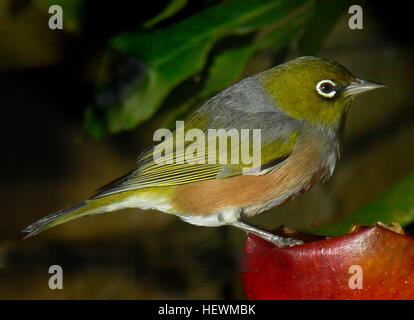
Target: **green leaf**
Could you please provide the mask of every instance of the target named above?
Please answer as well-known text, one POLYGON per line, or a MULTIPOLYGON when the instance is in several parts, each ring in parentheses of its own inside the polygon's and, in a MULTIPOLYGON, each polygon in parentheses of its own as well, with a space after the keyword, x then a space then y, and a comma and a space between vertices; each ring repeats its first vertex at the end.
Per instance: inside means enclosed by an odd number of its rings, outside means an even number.
POLYGON ((171 0, 168 4, 167 6, 160 14, 143 24, 145 28, 148 28, 152 27, 158 23, 174 15, 182 9, 184 8, 188 1, 189 0, 171 0))
POLYGON ((63 29, 68 32, 74 32, 78 34, 81 32, 83 23, 83 11, 85 0, 34 0, 34 3, 44 8, 47 13, 50 6, 57 5, 61 6, 63 14, 63 29))
MULTIPOLYGON (((224 37, 236 34, 244 34, 260 31, 273 26, 275 34, 267 34, 268 38, 278 37, 278 32, 293 21, 296 16, 301 16, 303 12, 313 10, 314 1, 298 0, 269 0, 247 1, 234 0, 225 2, 202 11, 175 24, 163 28, 124 33, 112 39, 111 43, 113 48, 126 55, 130 55, 143 62, 146 66, 145 77, 130 86, 128 91, 120 101, 109 106, 105 112, 106 127, 112 133, 127 129, 131 129, 154 115, 170 92, 182 82, 202 70, 205 65, 208 54, 215 43, 224 37)), ((217 63, 222 64, 229 59, 229 55, 236 55, 245 61, 252 51, 248 50, 228 53, 217 63)), ((241 68, 236 66, 231 79, 236 79, 241 73, 241 68)), ((215 87, 223 87, 227 81, 223 81, 215 87)), ((223 67, 216 67, 216 72, 223 67)), ((231 63, 238 64, 237 60, 231 63)), ((291 40, 296 34, 289 38, 291 40)))
POLYGON ((352 225, 373 225, 378 221, 385 223, 396 222, 404 227, 414 221, 414 174, 411 174, 393 186, 376 200, 364 207, 350 214, 342 219, 329 224, 314 228, 312 228, 311 232, 325 235, 338 235, 346 233, 349 231, 352 225))
POLYGON ((298 44, 298 50, 300 55, 315 55, 321 48, 341 15, 346 12, 346 10, 351 4, 349 0, 339 0, 335 1, 327 0, 318 0, 316 6, 314 17, 310 20, 309 24, 306 28, 306 31, 299 41, 298 44))

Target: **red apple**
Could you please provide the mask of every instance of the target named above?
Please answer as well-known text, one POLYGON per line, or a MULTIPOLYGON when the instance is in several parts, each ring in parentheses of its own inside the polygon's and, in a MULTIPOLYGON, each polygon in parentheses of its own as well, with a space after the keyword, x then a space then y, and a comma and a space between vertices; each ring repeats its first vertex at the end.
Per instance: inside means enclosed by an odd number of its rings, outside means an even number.
POLYGON ((273 244, 253 235, 249 234, 245 243, 244 252, 244 265, 243 280, 245 293, 248 299, 414 299, 414 237, 402 234, 402 230, 378 224, 372 227, 361 227, 355 228, 348 234, 330 238, 309 236, 305 234, 295 233, 289 235, 304 240, 305 244, 292 247, 278 248, 273 244))

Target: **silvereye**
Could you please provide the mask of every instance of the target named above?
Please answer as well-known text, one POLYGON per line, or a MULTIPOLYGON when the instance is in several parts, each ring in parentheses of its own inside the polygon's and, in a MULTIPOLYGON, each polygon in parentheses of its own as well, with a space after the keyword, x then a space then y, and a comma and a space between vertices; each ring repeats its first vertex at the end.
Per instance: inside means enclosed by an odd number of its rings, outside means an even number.
MULTIPOLYGON (((241 221, 241 217, 251 217, 299 195, 317 182, 327 180, 332 174, 339 156, 345 118, 350 104, 356 94, 385 86, 378 83, 358 79, 342 66, 333 61, 315 57, 301 57, 247 78, 218 93, 189 116, 185 123, 185 130, 196 127, 206 133, 210 129, 261 129, 260 146, 261 150, 260 171, 244 175, 244 164, 212 163, 157 163, 154 159, 155 144, 140 155, 135 169, 98 190, 92 197, 72 207, 62 210, 38 220, 23 230, 29 237, 49 228, 82 216, 103 213, 125 208, 154 209, 178 216, 185 221, 195 225, 206 226, 231 225, 253 233, 280 246, 293 245, 301 242, 291 239, 282 238, 241 221)), ((185 151, 186 146, 182 150, 175 148, 166 157, 177 160, 185 151)))

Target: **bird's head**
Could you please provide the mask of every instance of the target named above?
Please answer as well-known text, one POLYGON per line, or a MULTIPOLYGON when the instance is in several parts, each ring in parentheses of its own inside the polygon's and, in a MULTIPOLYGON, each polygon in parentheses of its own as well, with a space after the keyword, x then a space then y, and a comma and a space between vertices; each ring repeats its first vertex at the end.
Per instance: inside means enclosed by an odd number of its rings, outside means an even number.
POLYGON ((263 85, 277 105, 292 117, 309 121, 313 123, 335 126, 339 124, 343 116, 347 111, 350 103, 357 94, 378 88, 384 87, 384 85, 374 82, 359 79, 352 75, 349 71, 339 64, 333 61, 314 57, 301 57, 271 69, 263 73, 261 80, 263 85))

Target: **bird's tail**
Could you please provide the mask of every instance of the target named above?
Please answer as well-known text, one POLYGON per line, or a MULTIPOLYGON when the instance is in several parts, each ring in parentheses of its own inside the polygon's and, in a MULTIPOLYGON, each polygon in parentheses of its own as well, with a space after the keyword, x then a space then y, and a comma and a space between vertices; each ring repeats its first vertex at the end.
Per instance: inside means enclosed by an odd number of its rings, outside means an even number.
POLYGON ((48 229, 58 225, 83 216, 88 215, 100 213, 113 210, 108 210, 108 203, 102 203, 99 198, 95 200, 86 200, 73 206, 59 211, 42 218, 38 220, 21 231, 27 234, 24 239, 28 238, 48 229))

